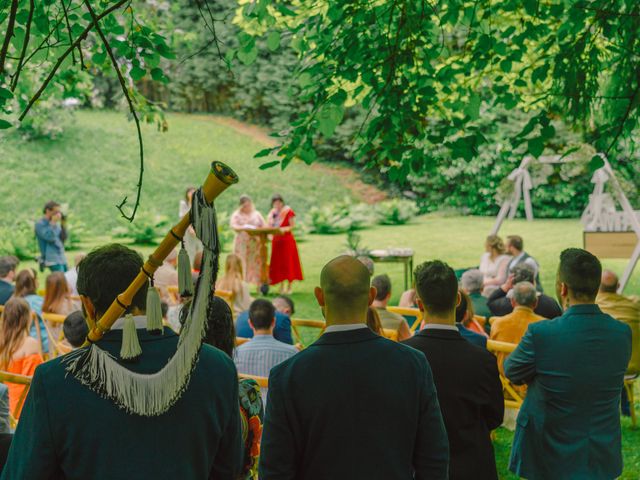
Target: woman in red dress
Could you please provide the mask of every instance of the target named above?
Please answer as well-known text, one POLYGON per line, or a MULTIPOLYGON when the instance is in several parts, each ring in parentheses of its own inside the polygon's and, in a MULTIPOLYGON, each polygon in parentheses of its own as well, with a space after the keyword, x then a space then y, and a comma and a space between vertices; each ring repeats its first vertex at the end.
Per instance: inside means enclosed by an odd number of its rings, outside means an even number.
POLYGON ((294 280, 303 280, 302 271, 297 247, 295 239, 291 231, 294 226, 294 220, 295 214, 291 208, 285 204, 281 195, 276 194, 272 196, 271 203, 272 209, 269 213, 268 218, 269 226, 279 228, 282 233, 273 236, 271 258, 269 269, 270 283, 272 285, 281 284, 280 288, 280 292, 290 294, 292 289, 291 285, 294 280), (284 287, 284 281, 289 282, 285 291, 284 287))

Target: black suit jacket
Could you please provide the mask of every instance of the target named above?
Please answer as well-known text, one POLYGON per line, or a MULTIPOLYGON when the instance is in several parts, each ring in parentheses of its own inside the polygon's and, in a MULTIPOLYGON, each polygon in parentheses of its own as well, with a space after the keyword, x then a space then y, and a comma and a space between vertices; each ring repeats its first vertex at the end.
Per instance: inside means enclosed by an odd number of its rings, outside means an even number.
MULTIPOLYGON (((487 303, 489 308, 494 316, 503 316, 512 313, 513 309, 509 298, 506 297, 507 293, 500 288, 497 288, 490 296, 487 303)), ((538 304, 534 311, 537 314, 547 319, 552 319, 562 315, 563 312, 557 302, 552 298, 544 294, 538 295, 538 304)))
POLYGON ((326 480, 356 479, 409 480, 415 478, 421 480, 442 480, 447 478, 448 443, 430 368, 423 353, 383 338, 365 328, 351 331, 324 333, 314 344, 271 370, 259 469, 261 480, 283 479, 326 480))
POLYGON ((498 479, 490 431, 498 427, 503 421, 504 399, 495 356, 486 350, 467 341, 457 331, 447 330, 424 329, 403 343, 423 352, 431 366, 450 445, 449 479, 472 479, 483 480, 498 479))

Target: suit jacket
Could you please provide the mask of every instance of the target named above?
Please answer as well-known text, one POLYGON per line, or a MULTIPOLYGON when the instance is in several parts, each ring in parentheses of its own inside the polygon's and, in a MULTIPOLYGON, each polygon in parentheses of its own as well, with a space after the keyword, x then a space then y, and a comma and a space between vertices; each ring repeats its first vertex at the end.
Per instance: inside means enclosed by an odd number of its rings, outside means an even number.
POLYGON ((600 292, 595 300, 597 304, 603 312, 608 314, 617 320, 624 322, 631 328, 632 334, 632 355, 628 366, 627 373, 634 374, 640 373, 640 302, 631 299, 625 296, 616 293, 600 292))
POLYGON ((281 479, 328 480, 352 479, 409 480, 415 478, 419 480, 447 479, 448 443, 430 368, 423 354, 413 349, 378 336, 367 328, 348 331, 325 333, 313 344, 295 356, 272 369, 269 379, 269 390, 262 441, 259 471, 261 480, 281 479))
MULTIPOLYGON (((490 338, 493 340, 511 343, 518 344, 525 333, 530 323, 533 323, 544 319, 543 317, 534 313, 529 307, 517 306, 512 313, 501 317, 497 317, 492 321, 490 338)), ((498 367, 501 373, 504 373, 503 366, 504 360, 508 354, 499 351, 496 355, 498 362, 498 367)))
MULTIPOLYGON (((243 450, 240 430, 237 374, 233 362, 223 352, 204 344, 186 391, 170 410, 161 416, 145 417, 129 414, 80 383, 71 375, 66 375, 65 366, 59 357, 43 364, 36 370, 2 476, 3 480, 97 479, 104 480, 171 480, 234 479, 241 466, 243 450)), ((166 328, 163 336, 152 336, 144 330, 137 330, 143 352, 139 362, 126 364, 131 370, 142 373, 151 373, 159 370, 176 351, 178 337, 166 328)), ((113 330, 106 334, 99 346, 118 357, 123 330, 113 330)))
POLYGON ((0 280, 0 305, 4 305, 9 298, 13 295, 14 291, 14 286, 10 283, 3 280, 0 280))
POLYGON ((569 308, 560 318, 530 324, 518 347, 504 362, 506 376, 514 383, 529 383, 528 392, 519 414, 511 453, 510 468, 514 473, 528 479, 616 479, 622 471, 621 434, 619 404, 624 375, 631 353, 631 332, 628 326, 603 313, 596 305, 577 305, 569 308))
MULTIPOLYGON (((501 288, 497 288, 490 296, 488 301, 488 305, 494 316, 503 316, 512 312, 513 308, 511 304, 510 299, 506 297, 507 294, 501 288)), ((562 311, 556 300, 544 294, 540 294, 538 297, 538 304, 534 311, 537 314, 547 319, 552 319, 562 315, 562 311)))
POLYGON ((417 349, 424 353, 431 367, 449 440, 450 450, 449 479, 497 479, 496 463, 490 435, 491 431, 502 424, 504 411, 504 400, 495 357, 485 349, 469 343, 456 330, 424 329, 403 343, 417 349))
POLYGON ((469 294, 472 301, 474 312, 476 314, 488 318, 493 314, 488 307, 487 302, 487 298, 478 292, 474 292, 469 294))
MULTIPOLYGON (((286 314, 276 311, 276 322, 273 334, 274 338, 279 341, 293 346, 292 330, 290 318, 286 314)), ((236 333, 237 337, 249 338, 253 338, 254 333, 249 324, 249 318, 248 311, 244 311, 238 315, 235 321, 236 333)))
POLYGON ((461 323, 455 323, 462 338, 475 345, 486 349, 487 343, 487 337, 477 333, 467 328, 461 323))

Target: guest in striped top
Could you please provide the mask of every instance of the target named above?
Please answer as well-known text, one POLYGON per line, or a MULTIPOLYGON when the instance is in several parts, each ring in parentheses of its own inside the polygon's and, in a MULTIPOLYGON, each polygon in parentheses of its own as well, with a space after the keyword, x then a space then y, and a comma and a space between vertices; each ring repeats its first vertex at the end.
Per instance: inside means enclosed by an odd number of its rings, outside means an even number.
MULTIPOLYGON (((295 347, 276 340, 273 335, 275 324, 275 308, 272 303, 264 299, 256 299, 249 308, 249 322, 254 334, 252 339, 236 348, 234 358, 237 369, 240 374, 268 377, 272 368, 295 355, 298 351, 295 347)), ((262 389, 262 395, 265 400, 267 389, 262 389)))

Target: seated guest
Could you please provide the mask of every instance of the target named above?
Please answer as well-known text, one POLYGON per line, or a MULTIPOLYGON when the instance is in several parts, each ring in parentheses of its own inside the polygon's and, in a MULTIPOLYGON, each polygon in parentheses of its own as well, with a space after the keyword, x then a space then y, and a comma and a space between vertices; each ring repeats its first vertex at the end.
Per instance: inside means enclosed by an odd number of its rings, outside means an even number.
POLYGON ((624 377, 631 354, 631 332, 630 327, 603 313, 595 303, 601 279, 601 265, 597 258, 585 250, 573 248, 561 252, 556 291, 566 309, 563 315, 555 319, 531 323, 518 346, 504 361, 505 374, 514 384, 528 384, 528 392, 517 419, 517 428, 511 453, 510 470, 519 476, 532 479, 566 479, 570 478, 611 479, 619 477, 622 472, 621 432, 619 402, 624 377))
POLYGON ((79 309, 80 305, 76 305, 71 298, 71 292, 65 278, 63 273, 58 271, 52 273, 47 276, 45 284, 46 285, 42 308, 42 313, 51 313, 65 316, 74 311, 79 309))
MULTIPOLYGON (((96 373, 97 387, 85 385, 67 371, 69 356, 58 357, 43 364, 36 370, 20 421, 13 440, 3 475, 4 479, 48 479, 52 478, 97 479, 235 479, 240 470, 242 458, 241 429, 239 417, 237 372, 231 359, 221 351, 208 345, 202 345, 188 381, 178 400, 162 415, 148 416, 130 413, 112 400, 97 393, 93 388, 105 388, 103 373, 96 373)), ((87 317, 100 319, 118 295, 125 290, 139 273, 143 264, 142 256, 125 246, 114 244, 95 249, 81 262, 78 274, 78 288, 87 317)), ((122 375, 118 388, 131 390, 126 370, 142 375, 158 372, 170 361, 176 352, 178 337, 165 327, 163 335, 151 335, 146 329, 145 306, 147 287, 146 282, 133 298, 127 312, 133 316, 142 353, 135 362, 122 360, 120 353, 123 336, 124 319, 117 320, 113 328, 91 347, 112 355, 118 366, 110 366, 122 375)), ((128 402, 145 402, 144 391, 128 402)), ((161 385, 163 395, 170 392, 171 385, 161 385)))
POLYGON ((84 317, 81 311, 75 311, 68 315, 65 319, 62 326, 64 337, 69 345, 75 349, 81 347, 85 341, 88 333, 88 326, 84 317))
POLYGON ((379 335, 384 336, 384 332, 381 324, 380 317, 376 309, 369 305, 367 312, 367 318, 366 323, 369 328, 375 333, 379 335))
POLYGON ((32 269, 24 269, 19 272, 16 277, 16 287, 13 297, 22 298, 26 301, 33 312, 40 317, 39 322, 39 334, 35 322, 30 323, 30 335, 35 339, 41 338, 42 352, 48 352, 48 335, 43 321, 41 321, 43 301, 43 297, 37 294, 38 286, 37 273, 32 269))
POLYGON ((380 318, 380 322, 383 329, 393 330, 397 332, 398 336, 398 341, 402 341, 412 336, 410 329, 406 320, 403 316, 387 310, 387 306, 391 296, 391 282, 389 276, 385 274, 374 277, 371 284, 376 290, 376 296, 372 306, 377 312, 380 318))
POLYGON ((76 296, 78 295, 77 288, 77 271, 79 263, 86 257, 86 253, 78 253, 74 258, 74 268, 70 269, 64 273, 65 277, 70 289, 71 295, 76 296))
MULTIPOLYGON (((295 355, 298 351, 294 346, 276 340, 272 334, 275 327, 275 309, 272 303, 264 299, 257 299, 251 305, 249 311, 249 322, 254 334, 251 340, 237 347, 235 353, 234 360, 239 374, 246 374, 255 376, 268 377, 272 368, 295 355)), ((267 389, 263 389, 262 394, 266 400, 267 389)))
MULTIPOLYGON (((538 302, 538 298, 536 290, 533 284, 529 282, 521 282, 514 285, 511 301, 513 308, 513 312, 505 316, 499 317, 495 317, 491 326, 490 339, 514 344, 518 344, 525 333, 529 324, 545 319, 533 312, 538 302)), ((498 361, 498 366, 501 373, 504 373, 503 368, 503 362, 507 355, 501 351, 496 354, 498 361)))
POLYGON ((19 262, 17 258, 13 256, 4 256, 0 258, 0 305, 4 305, 9 298, 13 295, 15 289, 13 284, 16 274, 16 269, 19 262))
MULTIPOLYGON (((26 301, 21 298, 11 298, 5 305, 0 328, 0 370, 21 375, 33 376, 36 368, 44 361, 41 353, 39 341, 29 336, 29 327, 32 322, 31 311, 26 301)), ((24 390, 30 388, 26 385, 7 383, 9 390, 10 411, 18 420, 22 409, 20 403, 24 390)))
POLYGON ((448 444, 430 368, 422 353, 374 334, 366 325, 367 309, 375 297, 375 288, 370 287, 370 277, 365 267, 353 257, 341 256, 328 263, 322 270, 319 287, 315 288, 315 295, 326 319, 327 330, 315 343, 271 371, 259 470, 261 480, 296 478, 308 480, 332 479, 447 479, 448 463, 448 444))
MULTIPOLYGON (((512 273, 504 284, 492 293, 488 300, 488 306, 494 316, 504 316, 512 312, 513 308, 509 296, 512 295, 511 291, 514 285, 521 282, 528 282, 535 285, 535 273, 528 264, 516 265, 512 270, 512 273)), ((536 314, 545 318, 551 319, 561 315, 562 311, 556 300, 545 294, 539 292, 538 297, 538 303, 534 310, 536 314)))
POLYGON ((416 292, 414 287, 411 289, 403 292, 400 298, 398 306, 404 308, 417 308, 416 292))
MULTIPOLYGON (((487 344, 487 336, 482 327, 473 318, 474 314, 473 310, 473 306, 468 296, 462 291, 460 291, 460 301, 456 308, 456 325, 462 337, 474 344, 483 348, 486 348, 487 344)), ((423 320, 423 327, 427 321, 423 320)))
POLYGON ((491 235, 487 237, 485 244, 485 252, 481 257, 479 269, 483 276, 483 295, 488 296, 500 285, 507 279, 507 268, 509 263, 510 257, 506 254, 504 244, 501 238, 496 235, 491 235))
POLYGON ((528 265, 533 270, 534 274, 535 284, 538 291, 542 293, 542 288, 539 277, 539 266, 536 260, 524 251, 524 243, 522 237, 515 235, 507 236, 506 247, 507 253, 512 256, 508 265, 507 270, 508 275, 512 274, 515 267, 519 265, 528 265))
POLYGON ((456 326, 456 305, 460 300, 455 272, 445 263, 438 261, 430 261, 419 266, 415 272, 420 311, 424 311, 425 327, 413 337, 404 343, 424 353, 432 369, 438 397, 449 440, 450 459, 449 464, 449 479, 498 479, 490 432, 502 423, 504 408, 504 400, 495 357, 485 349, 477 347, 464 339, 456 326))
POLYGON ((167 257, 162 264, 156 271, 153 277, 154 281, 154 285, 158 290, 162 300, 173 305, 175 302, 169 292, 168 287, 173 286, 178 286, 178 273, 176 268, 178 255, 175 248, 167 257))
POLYGON ((460 284, 461 289, 469 296, 472 302, 474 314, 482 316, 488 319, 492 314, 487 304, 487 298, 482 295, 483 281, 483 275, 481 271, 477 269, 472 269, 464 272, 461 277, 460 284))
POLYGON ((244 281, 241 258, 234 254, 227 255, 225 266, 225 270, 224 274, 216 283, 216 289, 232 292, 233 298, 233 312, 237 315, 248 309, 253 300, 249 292, 250 288, 248 283, 244 281))
MULTIPOLYGON (((627 370, 627 374, 635 374, 640 373, 640 303, 630 298, 617 293, 619 286, 619 281, 617 275, 613 272, 609 270, 604 270, 602 276, 601 282, 598 294, 596 298, 596 303, 604 313, 611 315, 614 318, 627 324, 631 328, 632 334, 632 355, 627 370)), ((622 413, 626 416, 630 415, 630 408, 625 388, 622 391, 622 413)))
MULTIPOLYGON (((291 329, 291 321, 290 316, 295 313, 294 304, 290 297, 283 295, 279 295, 273 299, 273 304, 276 310, 276 322, 273 334, 275 339, 286 344, 293 345, 293 341, 291 329)), ((242 338, 252 338, 254 333, 249 323, 249 311, 247 310, 238 315, 235 321, 236 335, 242 338)))

